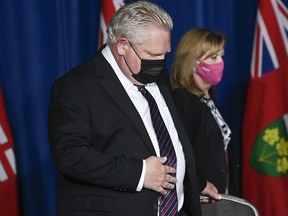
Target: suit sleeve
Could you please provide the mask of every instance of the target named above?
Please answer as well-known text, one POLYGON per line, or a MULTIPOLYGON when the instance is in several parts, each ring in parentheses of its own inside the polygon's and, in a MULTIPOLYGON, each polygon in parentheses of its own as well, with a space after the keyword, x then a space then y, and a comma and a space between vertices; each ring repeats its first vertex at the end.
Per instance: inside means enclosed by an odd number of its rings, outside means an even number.
POLYGON ((116 188, 129 191, 135 191, 141 175, 143 164, 142 160, 121 155, 112 155, 101 152, 92 147, 91 143, 92 137, 90 112, 86 101, 83 100, 83 94, 80 94, 74 82, 63 82, 59 80, 55 82, 52 90, 48 116, 48 131, 49 141, 56 166, 62 175, 75 181, 91 184, 103 187, 116 188))

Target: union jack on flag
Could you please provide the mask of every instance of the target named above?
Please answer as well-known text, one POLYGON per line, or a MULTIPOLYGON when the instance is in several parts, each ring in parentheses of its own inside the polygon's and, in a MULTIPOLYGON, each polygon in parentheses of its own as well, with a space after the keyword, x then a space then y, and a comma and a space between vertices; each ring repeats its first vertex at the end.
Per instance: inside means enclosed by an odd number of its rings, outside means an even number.
POLYGON ((282 66, 287 64, 288 42, 287 38, 288 22, 288 12, 287 8, 288 4, 288 1, 272 0, 267 1, 259 1, 259 7, 257 13, 257 20, 255 30, 254 44, 253 51, 251 69, 251 77, 254 78, 261 77, 268 72, 275 70, 282 66))
POLYGON ((14 144, 12 134, 10 130, 9 122, 7 116, 3 97, 1 87, 0 88, 0 209, 1 215, 18 216, 19 214, 18 196, 17 175, 16 162, 14 152, 14 144))
POLYGON ((253 203, 258 209, 261 216, 272 216, 270 215, 284 216, 288 215, 287 195, 288 187, 288 66, 288 10, 287 12, 288 1, 272 0, 259 0, 257 14, 257 19, 255 28, 254 42, 251 65, 251 76, 248 89, 243 127, 243 143, 242 160, 243 172, 242 179, 243 197, 253 203))

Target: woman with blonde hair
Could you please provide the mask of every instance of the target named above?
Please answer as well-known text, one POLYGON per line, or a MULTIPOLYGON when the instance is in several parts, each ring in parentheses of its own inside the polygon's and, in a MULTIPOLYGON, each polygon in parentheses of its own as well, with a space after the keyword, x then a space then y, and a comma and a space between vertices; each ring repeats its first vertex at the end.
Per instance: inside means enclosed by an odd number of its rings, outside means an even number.
POLYGON ((180 114, 194 150, 197 170, 200 193, 211 197, 215 199, 219 198, 219 193, 227 193, 237 195, 235 181, 235 170, 239 168, 237 155, 234 149, 236 147, 232 143, 232 134, 230 128, 224 120, 218 109, 214 96, 213 86, 217 85, 221 81, 224 68, 224 63, 223 58, 226 39, 223 34, 204 29, 197 28, 189 31, 183 36, 176 50, 174 61, 172 66, 171 81, 173 96, 176 106, 180 114))

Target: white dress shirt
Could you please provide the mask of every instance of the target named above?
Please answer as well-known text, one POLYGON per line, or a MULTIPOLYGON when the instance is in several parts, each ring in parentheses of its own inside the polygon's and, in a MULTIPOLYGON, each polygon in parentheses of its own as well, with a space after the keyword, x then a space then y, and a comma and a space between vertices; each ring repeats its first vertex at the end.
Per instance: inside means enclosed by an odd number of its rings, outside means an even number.
MULTIPOLYGON (((176 187, 178 199, 178 210, 181 209, 184 201, 184 197, 183 184, 185 172, 185 160, 183 151, 181 143, 179 139, 178 134, 171 116, 170 112, 160 91, 156 83, 152 83, 145 86, 145 87, 155 99, 164 122, 171 137, 176 154, 177 160, 177 167, 176 176, 177 180, 176 187)), ((148 133, 153 144, 156 153, 159 158, 160 152, 157 137, 155 133, 150 114, 149 106, 147 101, 143 95, 139 92, 137 88, 124 74, 121 70, 116 62, 108 45, 102 50, 102 53, 113 69, 118 78, 129 96, 142 119, 148 133)), ((142 174, 138 184, 137 191, 141 191, 143 187, 146 168, 145 159, 143 159, 143 165, 142 174)))

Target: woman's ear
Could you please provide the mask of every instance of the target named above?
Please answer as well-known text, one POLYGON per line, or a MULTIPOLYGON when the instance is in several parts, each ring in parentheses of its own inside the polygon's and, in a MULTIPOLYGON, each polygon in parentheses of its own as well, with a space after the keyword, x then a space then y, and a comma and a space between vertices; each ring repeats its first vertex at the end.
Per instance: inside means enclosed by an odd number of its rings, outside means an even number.
POLYGON ((121 37, 117 39, 116 44, 116 48, 118 55, 123 56, 125 55, 126 50, 128 42, 126 38, 122 37, 121 37))

